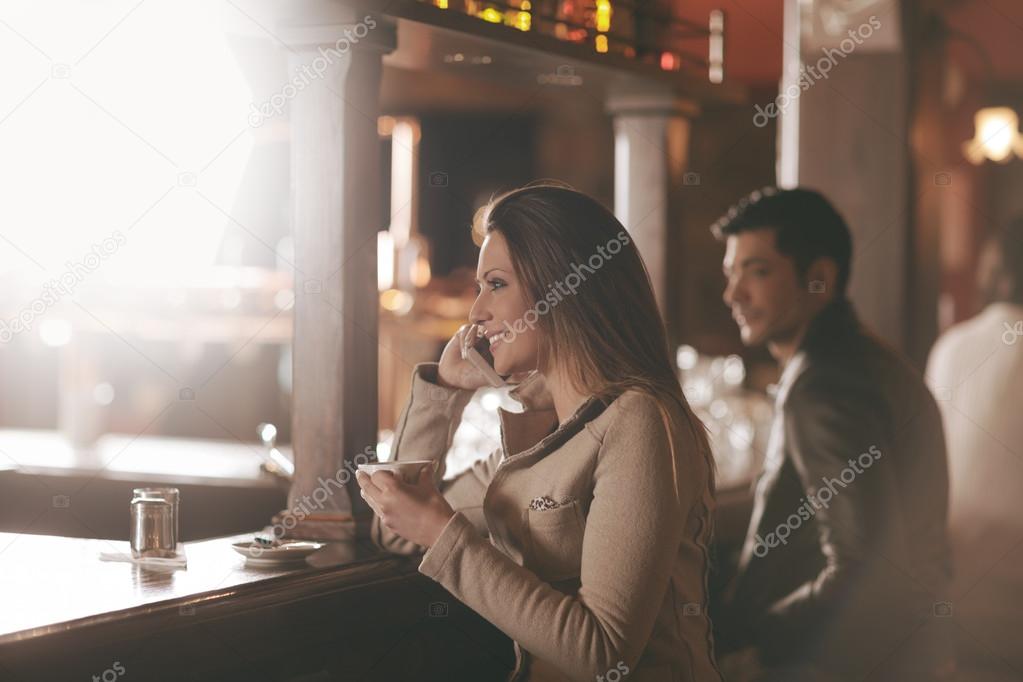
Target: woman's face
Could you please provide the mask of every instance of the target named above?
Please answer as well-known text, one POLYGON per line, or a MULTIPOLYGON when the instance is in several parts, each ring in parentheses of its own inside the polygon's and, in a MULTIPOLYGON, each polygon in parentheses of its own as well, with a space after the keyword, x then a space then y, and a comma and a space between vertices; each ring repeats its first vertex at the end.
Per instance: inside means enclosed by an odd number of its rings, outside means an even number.
POLYGON ((523 285, 516 276, 505 238, 500 232, 492 231, 485 238, 481 247, 476 277, 478 296, 470 312, 470 320, 482 327, 491 344, 495 370, 502 376, 535 370, 538 365, 538 337, 540 333, 535 324, 535 312, 525 315, 532 307, 523 285))

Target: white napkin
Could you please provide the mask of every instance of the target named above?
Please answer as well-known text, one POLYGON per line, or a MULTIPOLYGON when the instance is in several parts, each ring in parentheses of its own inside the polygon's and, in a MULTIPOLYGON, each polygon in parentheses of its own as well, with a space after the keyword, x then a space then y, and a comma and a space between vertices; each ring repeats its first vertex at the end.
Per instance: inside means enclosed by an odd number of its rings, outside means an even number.
POLYGON ((179 543, 176 550, 176 556, 172 557, 143 557, 137 558, 132 556, 131 553, 113 552, 100 552, 99 557, 100 561, 125 562, 136 564, 147 567, 168 569, 187 568, 187 558, 185 554, 183 545, 179 543))

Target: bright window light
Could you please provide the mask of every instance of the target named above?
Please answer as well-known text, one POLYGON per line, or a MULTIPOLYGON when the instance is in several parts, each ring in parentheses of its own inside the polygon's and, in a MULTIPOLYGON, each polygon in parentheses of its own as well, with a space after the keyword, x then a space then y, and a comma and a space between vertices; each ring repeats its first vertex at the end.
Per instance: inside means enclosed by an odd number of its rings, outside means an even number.
POLYGON ((58 277, 105 242, 118 245, 114 254, 103 250, 102 264, 91 277, 111 283, 183 283, 213 265, 252 146, 247 118, 252 95, 229 49, 221 25, 221 12, 235 11, 228 4, 195 0, 132 2, 25 2, 5 3, 0 31, 0 62, 17 68, 4 69, 0 97, 0 177, 1 275, 20 276, 32 282, 58 277))

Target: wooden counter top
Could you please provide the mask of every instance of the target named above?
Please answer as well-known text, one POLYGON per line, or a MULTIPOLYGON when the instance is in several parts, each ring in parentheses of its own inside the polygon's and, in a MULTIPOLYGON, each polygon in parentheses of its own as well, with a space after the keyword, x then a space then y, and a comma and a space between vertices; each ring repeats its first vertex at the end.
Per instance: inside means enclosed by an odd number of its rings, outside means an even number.
POLYGON ((420 557, 387 554, 364 542, 332 543, 298 565, 269 568, 250 567, 229 545, 252 537, 244 535, 185 544, 188 569, 152 570, 127 563, 99 561, 99 552, 128 552, 128 543, 37 535, 0 533, 0 681, 90 679, 118 663, 133 680, 266 680, 345 679, 364 680, 430 679, 432 675, 418 677, 409 670, 425 665, 448 679, 459 679, 462 670, 473 670, 472 679, 497 679, 514 665, 509 643, 502 634, 417 571, 420 557))
POLYGON ((109 623, 167 609, 186 611, 211 605, 219 600, 297 590, 299 585, 347 584, 375 575, 379 577, 414 572, 419 562, 349 543, 333 543, 308 558, 307 562, 275 567, 252 567, 229 546, 234 542, 251 539, 251 534, 185 544, 188 569, 155 570, 128 563, 99 561, 99 552, 129 552, 129 543, 37 535, 0 533, 0 645, 100 623, 109 623))

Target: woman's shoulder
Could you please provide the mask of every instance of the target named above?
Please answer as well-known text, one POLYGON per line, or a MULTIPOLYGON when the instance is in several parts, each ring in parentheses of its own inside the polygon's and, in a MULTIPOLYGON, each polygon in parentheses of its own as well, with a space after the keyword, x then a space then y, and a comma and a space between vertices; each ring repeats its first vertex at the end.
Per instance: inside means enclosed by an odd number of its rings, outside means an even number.
POLYGON ((610 437, 618 438, 639 443, 654 440, 662 440, 667 444, 667 435, 665 431, 665 415, 670 425, 676 441, 691 437, 691 430, 688 423, 689 417, 677 401, 669 398, 662 401, 647 392, 631 389, 617 396, 599 416, 587 425, 591 432, 601 443, 610 437))
POLYGON ((698 437, 698 430, 704 428, 694 415, 690 422, 690 416, 680 403, 670 397, 664 406, 672 436, 670 442, 659 400, 650 394, 636 390, 630 390, 620 395, 595 419, 586 426, 600 443, 597 459, 597 471, 616 476, 622 475, 637 476, 648 481, 661 480, 669 481, 681 471, 685 472, 683 487, 692 499, 703 499, 703 491, 712 479, 711 467, 707 441, 698 437))

